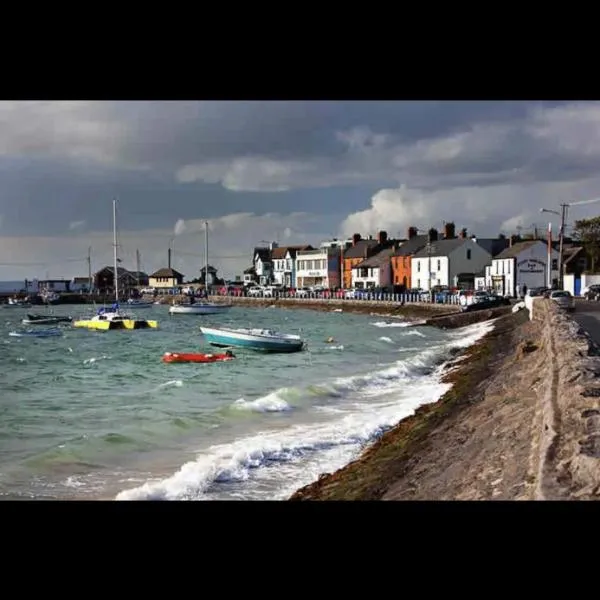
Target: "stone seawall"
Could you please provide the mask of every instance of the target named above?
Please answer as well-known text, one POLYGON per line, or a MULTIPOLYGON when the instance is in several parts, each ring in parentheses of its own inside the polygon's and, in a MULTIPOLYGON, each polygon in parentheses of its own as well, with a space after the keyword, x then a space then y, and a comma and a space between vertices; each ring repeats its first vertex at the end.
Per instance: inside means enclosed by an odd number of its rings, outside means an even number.
POLYGON ((532 320, 526 310, 500 317, 491 332, 464 353, 443 379, 454 386, 436 403, 422 407, 385 434, 355 461, 335 473, 322 475, 319 480, 295 493, 292 500, 380 499, 455 500, 465 499, 536 500, 597 499, 600 495, 600 358, 598 349, 581 329, 550 300, 539 300, 536 304, 532 320))

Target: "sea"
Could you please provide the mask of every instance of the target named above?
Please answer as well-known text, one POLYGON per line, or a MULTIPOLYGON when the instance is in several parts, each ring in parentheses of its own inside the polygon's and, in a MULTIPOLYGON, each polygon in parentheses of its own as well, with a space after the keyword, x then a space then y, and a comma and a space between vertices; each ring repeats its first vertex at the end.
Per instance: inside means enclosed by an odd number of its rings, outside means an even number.
MULTIPOLYGON (((64 326, 62 337, 44 338, 13 337, 8 334, 27 328, 20 322, 27 312, 39 312, 47 309, 0 308, 0 499, 225 500, 284 500, 300 487, 352 461, 382 433, 422 405, 437 401, 450 386, 439 382, 444 365, 455 349, 468 347, 494 326, 490 321, 457 330, 443 330, 391 317, 301 309, 265 308, 238 306, 221 315, 169 315, 167 305, 135 310, 138 314, 160 321, 158 330, 96 332, 64 326), (235 361, 207 364, 166 364, 160 360, 165 352, 215 351, 202 339, 200 324, 269 328, 303 335, 307 341, 306 349, 300 353, 267 355, 246 350, 236 351, 235 361)), ((91 306, 59 305, 48 309, 55 314, 79 317, 90 314, 91 306)))

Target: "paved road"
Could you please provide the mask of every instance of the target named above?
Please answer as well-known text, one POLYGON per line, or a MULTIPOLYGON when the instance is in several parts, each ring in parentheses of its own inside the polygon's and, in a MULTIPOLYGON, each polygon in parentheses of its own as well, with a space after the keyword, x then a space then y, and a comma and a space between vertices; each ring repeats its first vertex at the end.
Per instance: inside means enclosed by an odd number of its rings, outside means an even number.
POLYGON ((587 331, 595 342, 600 345, 600 302, 590 302, 582 300, 578 300, 576 303, 576 310, 572 315, 573 319, 587 331))

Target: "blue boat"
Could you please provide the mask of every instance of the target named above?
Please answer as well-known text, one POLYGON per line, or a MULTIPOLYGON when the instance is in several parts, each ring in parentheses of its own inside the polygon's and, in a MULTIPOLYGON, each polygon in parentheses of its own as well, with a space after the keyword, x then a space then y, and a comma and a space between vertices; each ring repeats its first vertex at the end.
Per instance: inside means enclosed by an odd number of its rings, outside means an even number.
POLYGON ((201 332, 209 344, 218 347, 232 347, 232 346, 268 352, 296 352, 301 350, 304 346, 304 340, 298 335, 281 333, 268 329, 222 328, 200 327, 201 332))

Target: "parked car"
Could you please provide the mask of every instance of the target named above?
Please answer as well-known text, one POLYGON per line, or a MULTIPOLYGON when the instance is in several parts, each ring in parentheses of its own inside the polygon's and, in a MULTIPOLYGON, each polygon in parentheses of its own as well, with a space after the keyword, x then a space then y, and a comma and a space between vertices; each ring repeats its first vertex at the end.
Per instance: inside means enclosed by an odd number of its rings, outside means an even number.
POLYGON ((596 301, 600 300, 600 285, 596 284, 589 286, 584 293, 585 299, 589 301, 591 300, 596 301))
POLYGON ((575 304, 574 299, 570 292, 565 290, 556 290, 551 292, 550 299, 554 302, 561 308, 570 312, 573 312, 575 309, 575 304))

